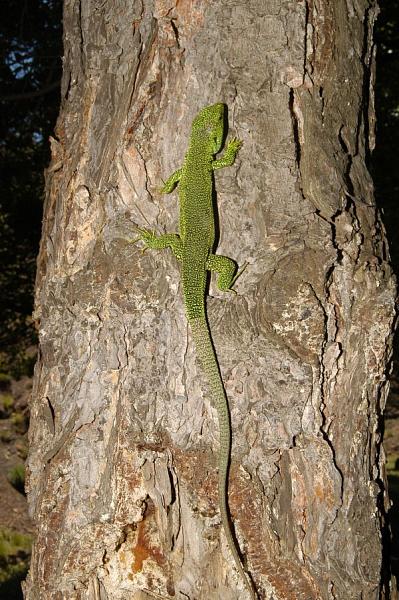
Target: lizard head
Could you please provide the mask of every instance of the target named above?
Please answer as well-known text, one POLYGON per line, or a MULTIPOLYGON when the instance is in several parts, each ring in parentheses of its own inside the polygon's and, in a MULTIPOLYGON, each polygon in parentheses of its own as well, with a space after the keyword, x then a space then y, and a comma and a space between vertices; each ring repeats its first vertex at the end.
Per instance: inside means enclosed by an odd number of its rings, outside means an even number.
POLYGON ((210 150, 212 154, 216 154, 222 149, 225 127, 226 106, 222 103, 218 103, 206 107, 201 110, 195 118, 192 125, 192 132, 196 137, 198 139, 210 144, 210 150))

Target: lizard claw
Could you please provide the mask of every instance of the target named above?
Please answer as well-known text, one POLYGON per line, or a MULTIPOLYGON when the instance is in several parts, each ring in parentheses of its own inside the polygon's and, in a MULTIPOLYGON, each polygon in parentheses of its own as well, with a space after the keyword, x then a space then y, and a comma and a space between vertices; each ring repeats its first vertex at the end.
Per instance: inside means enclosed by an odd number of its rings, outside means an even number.
POLYGON ((242 147, 243 143, 243 141, 237 138, 234 138, 228 142, 228 149, 233 151, 236 152, 242 147))
POLYGON ((235 284, 237 280, 246 268, 248 265, 248 263, 245 263, 243 266, 236 275, 235 275, 230 284, 230 287, 225 291, 230 292, 231 292, 237 295, 239 293, 231 286, 235 285, 235 284))
POLYGON ((141 249, 141 253, 144 254, 144 253, 148 247, 151 247, 151 243, 155 238, 156 240, 156 236, 155 232, 137 227, 137 233, 138 231, 139 235, 137 238, 129 240, 128 241, 129 244, 134 244, 140 241, 143 241, 146 245, 141 249))
POLYGON ((141 240, 141 239, 139 236, 138 238, 132 239, 127 240, 128 243, 130 244, 134 244, 141 240))
MULTIPOLYGON (((245 262, 241 269, 238 272, 234 277, 231 283, 231 286, 234 285, 237 280, 241 275, 247 267, 249 263, 247 262, 245 262)), ((230 288, 229 291, 231 291, 237 294, 237 293, 234 289, 230 288)))
POLYGON ((166 189, 166 184, 164 180, 162 179, 161 178, 162 183, 162 187, 157 188, 157 192, 161 194, 165 194, 166 192, 165 187, 166 189))

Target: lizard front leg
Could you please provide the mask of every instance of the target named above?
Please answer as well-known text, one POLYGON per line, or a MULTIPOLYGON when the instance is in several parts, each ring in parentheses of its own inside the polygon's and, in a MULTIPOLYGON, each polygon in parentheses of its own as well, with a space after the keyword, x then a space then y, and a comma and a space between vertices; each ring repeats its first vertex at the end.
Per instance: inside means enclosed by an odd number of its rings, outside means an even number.
POLYGON ((158 235, 153 232, 149 230, 143 229, 139 229, 139 237, 138 239, 142 240, 147 248, 156 249, 160 249, 171 248, 171 249, 178 260, 182 260, 183 244, 181 239, 178 234, 164 234, 158 235))
POLYGON ((172 192, 177 184, 180 180, 182 173, 182 169, 178 169, 165 181, 160 191, 160 193, 166 194, 172 192))
POLYGON ((232 138, 234 139, 230 140, 224 153, 223 156, 218 159, 212 161, 212 169, 214 170, 230 166, 234 163, 237 154, 243 142, 236 138, 232 138))

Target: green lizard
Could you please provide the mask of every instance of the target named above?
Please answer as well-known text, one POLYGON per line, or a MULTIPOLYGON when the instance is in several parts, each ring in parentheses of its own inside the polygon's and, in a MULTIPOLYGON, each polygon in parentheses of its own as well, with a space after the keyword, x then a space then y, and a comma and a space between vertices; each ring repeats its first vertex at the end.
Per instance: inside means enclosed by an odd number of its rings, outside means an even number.
POLYGON ((182 168, 173 173, 162 186, 161 193, 171 193, 179 183, 180 219, 180 234, 170 234, 158 235, 146 229, 139 229, 140 237, 149 248, 156 249, 171 248, 181 265, 183 294, 187 318, 190 324, 196 350, 210 389, 212 399, 218 414, 220 442, 219 459, 219 500, 222 524, 228 544, 238 570, 253 598, 257 597, 252 584, 244 569, 233 535, 229 515, 227 497, 228 477, 231 446, 231 429, 229 408, 207 321, 205 303, 207 276, 207 271, 212 271, 218 274, 217 284, 220 290, 230 291, 240 273, 236 274, 236 263, 230 258, 212 253, 215 243, 215 220, 213 206, 213 170, 232 165, 242 142, 233 138, 228 144, 223 156, 217 160, 213 158, 222 148, 225 129, 225 104, 219 103, 203 108, 193 121, 189 146, 182 168))

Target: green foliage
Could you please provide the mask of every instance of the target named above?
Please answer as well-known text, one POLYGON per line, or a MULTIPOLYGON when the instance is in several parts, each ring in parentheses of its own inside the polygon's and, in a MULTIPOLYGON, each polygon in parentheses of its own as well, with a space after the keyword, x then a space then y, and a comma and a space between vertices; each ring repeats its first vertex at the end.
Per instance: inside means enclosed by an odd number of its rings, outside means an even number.
POLYGON ((4 430, 0 432, 0 441, 5 444, 9 444, 14 438, 13 432, 9 430, 4 430))
POLYGON ((30 555, 32 539, 30 535, 26 535, 16 531, 5 528, 6 529, 0 529, 0 563, 4 564, 5 561, 9 561, 11 557, 15 557, 19 555, 30 555))
POLYGON ((2 389, 8 387, 11 381, 11 378, 9 374, 7 373, 0 372, 0 388, 2 389))
POLYGON ((0 418, 3 418, 9 416, 13 407, 14 402, 14 398, 12 394, 6 393, 0 395, 0 418))
POLYGON ((29 565, 32 539, 30 535, 25 535, 9 529, 0 529, 0 597, 9 600, 22 600, 22 593, 20 583, 26 576, 29 565))
POLYGON ((14 435, 13 432, 8 429, 0 432, 0 441, 4 443, 2 444, 8 444, 14 439, 14 435))
MULTIPOLYGON (((7 474, 7 478, 11 485, 19 492, 25 495, 24 487, 25 483, 25 469, 24 465, 20 463, 11 469, 7 474)), ((0 553, 1 556, 1 550, 0 553)))
MULTIPOLYGON (((0 351, 0 370, 5 370, 9 372, 16 381, 24 376, 32 376, 36 359, 36 347, 31 344, 37 343, 36 334, 32 325, 31 317, 27 315, 25 328, 21 326, 21 332, 15 331, 15 341, 3 352, 0 351), (33 354, 32 349, 35 349, 33 354)), ((10 319, 9 326, 9 331, 16 330, 17 322, 10 319)))
POLYGON ((26 461, 28 454, 28 447, 24 440, 20 440, 15 442, 15 448, 17 451, 18 456, 24 461, 26 461))
POLYGON ((19 412, 21 411, 12 413, 11 418, 11 422, 14 427, 14 428, 18 434, 23 435, 27 431, 29 423, 29 420, 27 412, 19 412))

